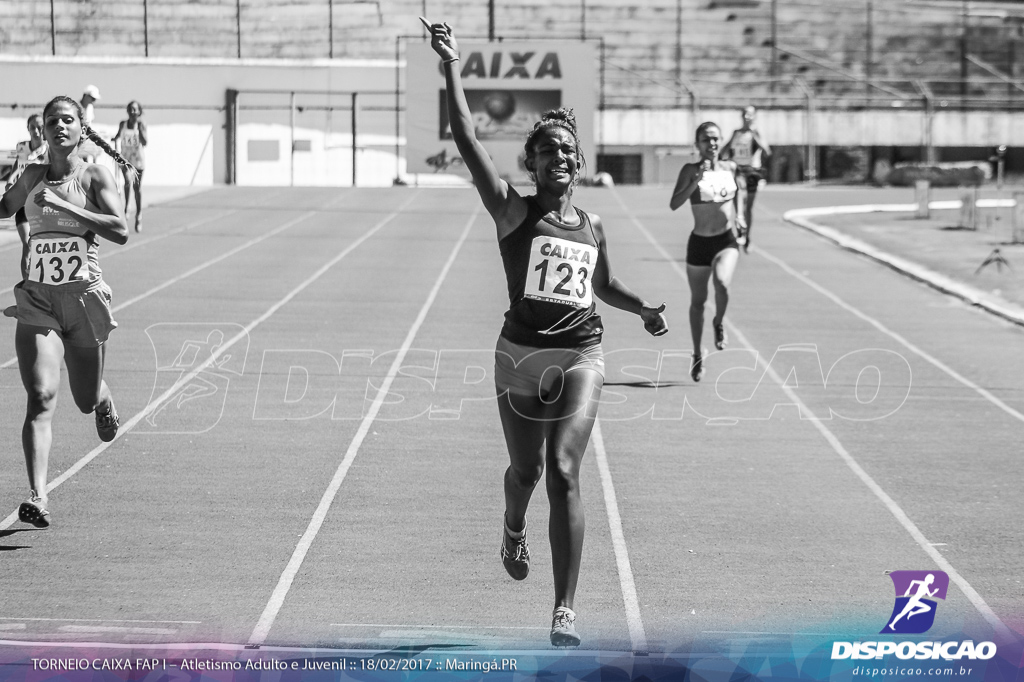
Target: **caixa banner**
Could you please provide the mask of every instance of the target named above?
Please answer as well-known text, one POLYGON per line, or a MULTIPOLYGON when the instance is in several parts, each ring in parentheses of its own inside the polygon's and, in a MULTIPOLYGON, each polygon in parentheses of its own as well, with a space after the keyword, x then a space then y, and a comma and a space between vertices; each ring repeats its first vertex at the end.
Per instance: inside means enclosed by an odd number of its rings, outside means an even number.
MULTIPOLYGON (((591 173, 596 162, 594 143, 594 114, 598 82, 595 46, 580 42, 479 42, 459 41, 460 60, 455 63, 461 74, 477 137, 489 153, 502 176, 519 181, 528 178, 523 162, 525 137, 545 111, 566 106, 574 110, 579 128, 580 141, 585 157, 591 160, 591 173)), ((406 81, 407 103, 405 115, 407 171, 411 173, 452 173, 469 177, 451 135, 445 95, 445 79, 439 58, 427 42, 410 42, 406 51, 406 81)))

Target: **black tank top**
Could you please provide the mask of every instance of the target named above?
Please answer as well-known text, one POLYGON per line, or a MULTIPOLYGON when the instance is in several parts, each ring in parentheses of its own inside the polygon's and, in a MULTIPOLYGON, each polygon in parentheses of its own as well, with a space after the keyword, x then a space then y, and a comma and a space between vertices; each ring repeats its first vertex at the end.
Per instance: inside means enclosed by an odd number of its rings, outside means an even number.
POLYGON ((575 209, 580 219, 579 225, 569 226, 546 218, 532 196, 524 197, 528 206, 527 216, 517 228, 498 243, 506 275, 510 302, 501 335, 513 343, 542 348, 566 348, 583 347, 600 342, 603 329, 594 301, 592 281, 598 258, 598 243, 588 216, 583 210, 575 209))

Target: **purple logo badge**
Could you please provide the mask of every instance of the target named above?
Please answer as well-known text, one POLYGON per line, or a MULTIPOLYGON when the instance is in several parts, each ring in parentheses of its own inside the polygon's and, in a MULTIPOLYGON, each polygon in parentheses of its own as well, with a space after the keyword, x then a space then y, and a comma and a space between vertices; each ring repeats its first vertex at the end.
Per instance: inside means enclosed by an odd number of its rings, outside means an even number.
POLYGON ((935 599, 945 600, 949 583, 948 575, 941 571, 894 571, 889 574, 893 581, 896 595, 893 611, 886 625, 879 634, 921 634, 930 629, 934 621, 937 603, 935 599))

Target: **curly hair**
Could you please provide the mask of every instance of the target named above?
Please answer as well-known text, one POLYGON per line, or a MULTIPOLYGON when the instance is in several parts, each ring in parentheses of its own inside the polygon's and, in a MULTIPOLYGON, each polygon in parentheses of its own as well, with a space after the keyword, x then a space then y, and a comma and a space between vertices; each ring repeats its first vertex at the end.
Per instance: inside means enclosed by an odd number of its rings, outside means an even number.
MULTIPOLYGON (((562 128, 571 134, 576 147, 576 152, 579 159, 581 169, 586 169, 586 160, 580 145, 576 120, 573 109, 564 107, 556 110, 550 110, 542 114, 541 120, 536 123, 528 135, 524 147, 526 158, 532 155, 537 136, 543 131, 555 128, 562 128)), ((582 170, 577 173, 577 179, 582 174, 582 170)))

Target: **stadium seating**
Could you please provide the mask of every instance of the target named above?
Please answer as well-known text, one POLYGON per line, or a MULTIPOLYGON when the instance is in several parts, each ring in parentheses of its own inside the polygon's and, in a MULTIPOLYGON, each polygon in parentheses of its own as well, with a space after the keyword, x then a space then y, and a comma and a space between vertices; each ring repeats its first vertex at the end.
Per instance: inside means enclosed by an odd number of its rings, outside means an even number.
MULTIPOLYGON (((731 103, 739 99, 757 100, 775 97, 799 76, 820 96, 840 98, 868 94, 893 99, 892 90, 916 98, 915 79, 927 81, 937 97, 1011 98, 1024 92, 1003 82, 1024 72, 1023 7, 1013 2, 972 0, 966 22, 960 0, 774 0, 778 45, 774 86, 769 81, 772 64, 772 0, 540 0, 495 1, 493 21, 495 37, 599 41, 603 56, 604 105, 612 107, 689 106, 691 89, 705 102, 731 103), (960 80, 964 53, 979 58, 989 69, 970 61, 966 66, 971 85, 961 88, 960 80), (866 75, 879 80, 889 91, 864 85, 866 75), (871 7, 870 54, 867 7, 871 7)), ((489 4, 480 0, 240 0, 54 0, 56 20, 54 40, 56 55, 144 56, 159 57, 277 58, 394 58, 400 35, 412 40, 422 36, 416 17, 426 11, 432 19, 447 19, 466 37, 488 38, 490 22, 489 4)), ((32 0, 7 0, 0 4, 0 54, 51 55, 51 30, 48 4, 32 0)))

